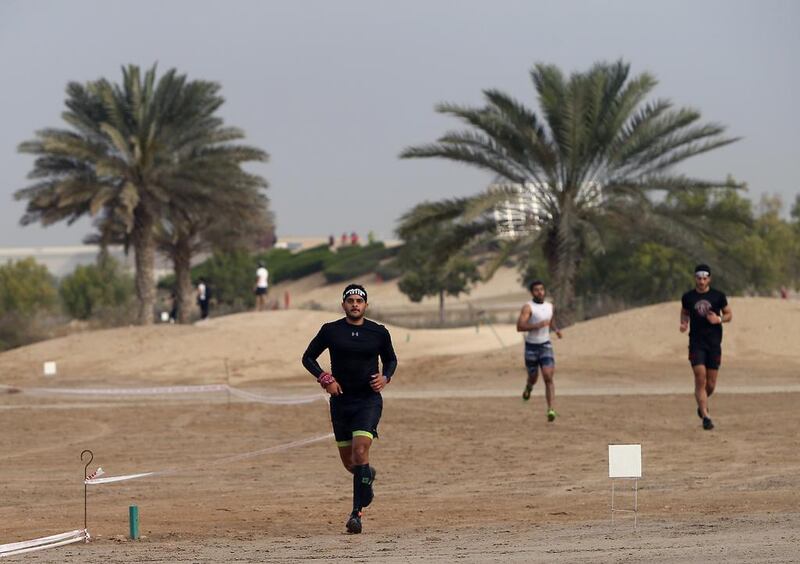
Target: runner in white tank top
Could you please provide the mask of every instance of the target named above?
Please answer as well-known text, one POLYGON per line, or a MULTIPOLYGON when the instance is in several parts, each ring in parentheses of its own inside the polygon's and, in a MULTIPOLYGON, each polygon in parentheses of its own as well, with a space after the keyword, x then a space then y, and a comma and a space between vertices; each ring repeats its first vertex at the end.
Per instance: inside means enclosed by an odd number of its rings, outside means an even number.
MULTIPOLYGON (((553 305, 548 302, 540 303, 530 300, 527 305, 530 309, 530 315, 527 321, 531 324, 539 324, 545 320, 550 321, 553 317, 553 305)), ((527 332, 525 336, 525 342, 533 344, 543 344, 550 341, 550 324, 527 332)))
POLYGON ((545 383, 545 393, 547 404, 547 419, 551 422, 555 420, 557 414, 554 408, 554 379, 555 362, 552 344, 550 340, 550 330, 554 331, 560 340, 562 335, 555 322, 554 307, 551 303, 544 301, 546 291, 542 281, 535 280, 528 286, 531 292, 532 300, 524 305, 520 313, 517 324, 517 330, 525 333, 525 364, 528 375, 526 386, 523 393, 523 400, 528 401, 540 369, 545 383))

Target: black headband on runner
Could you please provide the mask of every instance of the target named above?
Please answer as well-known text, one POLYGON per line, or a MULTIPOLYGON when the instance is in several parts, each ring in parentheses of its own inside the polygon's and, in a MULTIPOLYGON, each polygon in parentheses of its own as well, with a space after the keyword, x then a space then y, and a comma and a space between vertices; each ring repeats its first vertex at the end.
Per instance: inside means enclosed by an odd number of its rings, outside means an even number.
POLYGON ((346 288, 343 294, 343 302, 346 301, 347 297, 351 295, 355 295, 359 296, 363 298, 366 303, 367 299, 367 295, 366 291, 359 288, 346 288))

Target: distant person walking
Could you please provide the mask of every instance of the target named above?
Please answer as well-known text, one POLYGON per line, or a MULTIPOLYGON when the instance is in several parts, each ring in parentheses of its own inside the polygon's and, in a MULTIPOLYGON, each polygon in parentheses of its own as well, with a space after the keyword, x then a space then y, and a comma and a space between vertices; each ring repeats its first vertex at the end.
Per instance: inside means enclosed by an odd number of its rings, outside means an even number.
POLYGON ((545 301, 546 290, 542 280, 535 280, 530 283, 529 288, 532 299, 522 307, 517 323, 517 332, 526 332, 525 343, 524 361, 527 372, 527 381, 522 395, 524 402, 529 400, 540 370, 545 384, 545 392, 547 407, 547 421, 552 422, 558 417, 554 407, 555 388, 554 383, 555 361, 553 347, 550 338, 550 330, 554 331, 560 340, 562 334, 555 321, 555 313, 553 304, 545 301))
POLYGON ((256 298, 256 311, 262 311, 267 309, 268 280, 269 274, 263 262, 259 262, 256 272, 254 291, 256 298))
POLYGON ((177 294, 177 291, 173 289, 170 294, 171 308, 169 314, 169 323, 176 323, 178 318, 179 302, 177 294))
MULTIPOLYGON (((330 396, 330 410, 333 429, 341 460, 345 468, 353 474, 353 508, 346 524, 349 533, 362 533, 362 509, 370 504, 374 498, 372 485, 377 473, 370 465, 369 454, 373 439, 377 437, 377 427, 382 413, 383 401, 381 392, 391 380, 397 366, 397 360, 388 330, 384 326, 364 318, 367 307, 367 293, 363 286, 351 284, 344 289, 341 303, 346 317, 324 324, 308 346, 302 358, 303 365, 317 380, 330 396), (329 349, 331 372, 324 371, 316 360, 325 349, 329 349), (380 371, 378 363, 379 357, 381 362, 380 371)), ((319 478, 326 487, 331 488, 330 478, 319 478)))
POLYGON ((680 317, 680 332, 686 332, 689 328, 689 360, 693 371, 695 383, 695 397, 697 404, 697 414, 702 420, 703 429, 710 430, 715 428, 709 414, 709 398, 714 392, 721 362, 722 323, 730 322, 732 318, 732 311, 724 293, 710 287, 711 281, 711 268, 705 264, 695 266, 695 288, 682 295, 682 307, 680 317))
POLYGON ((205 319, 208 317, 209 311, 210 293, 205 279, 201 277, 197 287, 197 302, 201 312, 201 319, 205 319))

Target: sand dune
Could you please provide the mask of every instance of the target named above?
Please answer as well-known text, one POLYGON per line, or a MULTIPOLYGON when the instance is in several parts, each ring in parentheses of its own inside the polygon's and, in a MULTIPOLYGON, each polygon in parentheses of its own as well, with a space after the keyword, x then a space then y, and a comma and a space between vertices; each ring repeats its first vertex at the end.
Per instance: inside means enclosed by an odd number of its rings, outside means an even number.
MULTIPOLYGON (((151 327, 131 327, 82 333, 13 350, 0 355, 0 384, 25 385, 42 382, 42 362, 49 360, 58 361, 59 375, 51 381, 58 384, 100 382, 128 385, 135 383, 213 383, 226 381, 226 364, 233 383, 284 381, 302 377, 305 373, 299 363, 302 352, 321 324, 339 317, 331 312, 290 310, 261 313, 244 313, 212 319, 192 326, 163 325, 151 327)), ((565 330, 565 338, 555 343, 559 361, 575 362, 614 359, 629 363, 684 359, 688 338, 677 331, 679 303, 666 303, 628 311, 577 324, 565 330)), ((800 365, 800 303, 762 298, 733 298, 734 321, 725 327, 724 349, 726 361, 741 358, 752 364, 760 360, 771 363, 777 361, 800 365)), ((511 324, 439 330, 418 330, 389 326, 402 366, 408 361, 425 357, 462 356, 466 366, 473 365, 469 358, 482 359, 492 352, 518 365, 517 354, 509 352, 521 347, 521 336, 511 324)))

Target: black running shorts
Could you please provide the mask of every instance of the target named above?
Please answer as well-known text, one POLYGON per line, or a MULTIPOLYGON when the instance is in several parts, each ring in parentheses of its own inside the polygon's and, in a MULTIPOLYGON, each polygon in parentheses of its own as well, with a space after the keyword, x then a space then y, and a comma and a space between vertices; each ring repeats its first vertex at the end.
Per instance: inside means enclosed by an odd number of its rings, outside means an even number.
POLYGON ((351 445, 353 436, 366 436, 370 438, 378 438, 377 428, 382 412, 383 403, 381 394, 375 394, 361 398, 347 398, 343 396, 335 396, 331 397, 330 405, 331 419, 337 447, 351 445))
POLYGON ((692 366, 703 365, 708 369, 716 370, 720 367, 721 361, 721 347, 718 345, 711 345, 699 343, 691 343, 689 346, 689 353, 688 357, 692 366))

